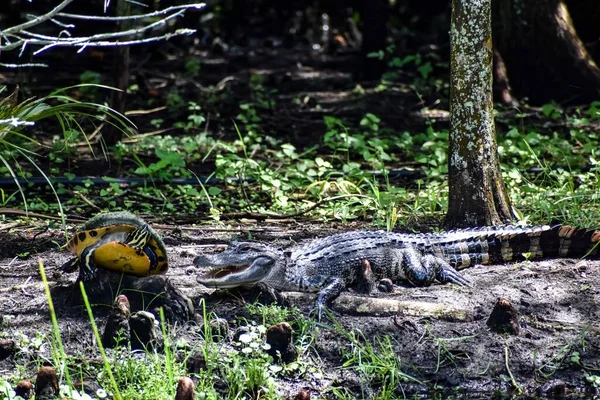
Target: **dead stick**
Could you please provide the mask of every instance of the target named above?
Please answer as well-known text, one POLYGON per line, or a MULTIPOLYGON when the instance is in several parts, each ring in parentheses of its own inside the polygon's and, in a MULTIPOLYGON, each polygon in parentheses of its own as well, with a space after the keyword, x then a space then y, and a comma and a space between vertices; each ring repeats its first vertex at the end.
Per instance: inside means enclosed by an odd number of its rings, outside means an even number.
MULTIPOLYGON (((418 301, 411 301, 358 296, 345 294, 341 294, 331 305, 334 310, 346 314, 354 315, 385 316, 391 316, 400 314, 409 316, 424 317, 432 317, 444 320, 468 322, 473 319, 471 312, 467 309, 435 303, 418 301)), ((295 292, 285 292, 286 298, 295 301, 314 301, 315 294, 295 292)))
POLYGON ((86 198, 84 194, 79 191, 74 191, 73 193, 77 195, 78 195, 83 202, 87 204, 94 209, 98 211, 101 211, 101 208, 94 204, 88 199, 86 198))

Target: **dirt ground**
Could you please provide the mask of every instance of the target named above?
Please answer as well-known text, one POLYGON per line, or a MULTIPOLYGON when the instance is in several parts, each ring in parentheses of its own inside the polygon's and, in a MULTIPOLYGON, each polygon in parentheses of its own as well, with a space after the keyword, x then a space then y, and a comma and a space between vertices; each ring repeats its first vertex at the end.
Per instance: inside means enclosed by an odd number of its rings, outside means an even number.
MULTIPOLYGON (((334 315, 344 328, 361 330, 368 339, 390 335, 403 371, 423 381, 424 385, 404 383, 398 388, 398 396, 416 394, 423 396, 440 393, 443 399, 451 394, 457 398, 486 398, 522 392, 529 395, 586 397, 595 394, 593 387, 586 383, 585 371, 592 375, 600 364, 600 286, 599 261, 561 259, 468 268, 461 273, 474 284, 472 288, 459 288, 448 285, 436 285, 426 288, 396 287, 392 293, 366 297, 348 291, 333 304, 334 315), (508 299, 519 312, 520 335, 495 333, 485 324, 498 298, 508 299)), ((38 270, 38 259, 42 259, 47 271, 63 339, 68 353, 84 352, 94 342, 85 311, 70 300, 71 291, 67 290, 74 282, 77 274, 62 274, 58 269, 71 255, 57 247, 65 242, 60 230, 46 231, 18 228, 14 233, 0 233, 0 337, 15 338, 21 333, 33 338, 37 332, 49 333, 51 326, 48 307, 38 270)), ((254 239, 286 244, 339 231, 335 226, 284 225, 242 226, 234 228, 183 228, 162 230, 172 262, 167 277, 197 304, 205 297, 209 310, 231 321, 241 313, 240 297, 225 293, 212 293, 195 282, 196 269, 190 265, 194 255, 218 250, 216 245, 251 233, 254 239)), ((278 387, 283 396, 293 395, 301 388, 310 390, 314 399, 330 386, 346 387, 364 399, 377 392, 377 386, 367 386, 354 371, 340 368, 347 346, 333 330, 327 329, 327 320, 319 329, 311 354, 323 372, 321 379, 278 380, 278 387)), ((288 300, 308 314, 312 304, 311 296, 288 294, 288 300)), ((0 361, 0 376, 11 376, 17 372, 13 357, 0 361)), ((102 330, 105 323, 107 307, 96 307, 96 321, 102 330)), ((41 346, 39 357, 49 357, 49 346, 41 346)), ((185 326, 190 329, 196 324, 192 322, 185 326)), ((197 308, 196 317, 202 319, 197 308)))

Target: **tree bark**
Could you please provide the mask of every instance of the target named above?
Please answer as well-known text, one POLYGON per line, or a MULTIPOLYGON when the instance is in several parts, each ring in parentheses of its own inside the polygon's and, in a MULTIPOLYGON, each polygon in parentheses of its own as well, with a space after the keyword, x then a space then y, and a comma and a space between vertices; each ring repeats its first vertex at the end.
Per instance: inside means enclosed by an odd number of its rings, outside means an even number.
POLYGON ((385 50, 386 45, 387 31, 386 27, 389 13, 389 0, 372 0, 363 4, 362 11, 363 21, 363 40, 361 48, 361 66, 360 77, 364 80, 377 80, 381 78, 386 67, 385 58, 369 57, 368 55, 378 51, 385 50))
POLYGON ((574 27, 567 7, 562 0, 503 0, 494 2, 493 18, 495 43, 506 65, 510 82, 516 96, 527 97, 532 104, 542 104, 553 100, 561 102, 584 103, 598 99, 600 90, 600 70, 585 48, 574 27))
POLYGON ((491 0, 452 0, 451 37, 450 134, 449 159, 449 200, 446 224, 451 227, 461 227, 499 224, 508 222, 511 218, 509 200, 506 194, 500 171, 495 134, 492 93, 492 62, 493 56, 491 32, 491 0))
POLYGON ((600 1, 596 0, 565 0, 575 28, 579 37, 585 45, 586 49, 590 55, 595 61, 597 65, 600 61, 600 1))
MULTIPOLYGON (((111 95, 111 99, 110 103, 112 108, 119 113, 123 114, 126 108, 127 92, 130 77, 129 70, 130 50, 130 46, 118 46, 113 49, 114 55, 114 87, 120 91, 113 91, 111 95)), ((115 145, 122 139, 123 131, 112 125, 109 125, 103 134, 104 143, 109 146, 115 145)), ((129 16, 131 12, 130 2, 126 0, 117 0, 117 16, 129 16)), ((117 30, 126 30, 131 26, 131 22, 127 21, 122 21, 117 24, 117 30)))
POLYGON ((493 58, 493 82, 494 100, 503 104, 514 107, 519 107, 519 102, 513 95, 512 89, 508 77, 506 66, 500 53, 494 47, 493 58))

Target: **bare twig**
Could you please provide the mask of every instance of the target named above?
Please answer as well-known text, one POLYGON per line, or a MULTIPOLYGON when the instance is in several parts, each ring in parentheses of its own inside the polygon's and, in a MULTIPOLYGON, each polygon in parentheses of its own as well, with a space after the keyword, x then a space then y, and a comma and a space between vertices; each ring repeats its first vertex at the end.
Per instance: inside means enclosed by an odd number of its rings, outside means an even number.
POLYGON ((0 231, 8 230, 18 226, 22 224, 19 222, 14 222, 16 223, 12 223, 0 225, 0 231))
POLYGON ((79 191, 74 191, 73 193, 77 195, 82 201, 97 211, 101 211, 101 208, 96 205, 89 200, 84 194, 79 191))
POLYGON ((173 37, 192 34, 196 31, 192 29, 180 29, 160 35, 139 39, 122 40, 135 37, 143 33, 166 25, 168 21, 181 16, 189 9, 201 9, 205 7, 206 3, 199 3, 170 7, 155 12, 128 16, 117 17, 82 15, 59 12, 74 0, 64 0, 62 3, 47 13, 32 19, 28 22, 7 28, 0 32, 0 51, 8 51, 20 48, 22 54, 28 46, 42 47, 32 54, 37 55, 54 47, 79 47, 78 53, 88 47, 102 47, 129 46, 167 40, 173 37), (69 30, 74 25, 64 24, 54 19, 59 17, 92 21, 122 21, 127 20, 138 21, 162 15, 161 19, 130 29, 107 33, 101 33, 89 36, 79 37, 71 36, 69 30), (54 36, 42 35, 28 30, 47 21, 52 21, 65 29, 58 35, 54 36))
POLYGON ((132 135, 122 140, 120 141, 125 144, 138 142, 141 139, 145 137, 160 135, 168 132, 180 129, 181 128, 169 127, 171 128, 167 128, 153 131, 149 132, 132 135))
POLYGON ((84 15, 65 13, 59 13, 58 16, 62 17, 82 20, 95 21, 118 21, 150 18, 158 16, 167 14, 174 11, 183 10, 187 10, 191 8, 194 8, 199 10, 205 7, 206 3, 197 3, 199 4, 194 4, 175 6, 168 7, 162 10, 156 11, 151 13, 134 15, 135 16, 116 16, 118 17, 100 16, 84 15))
POLYGON ((47 64, 39 63, 32 63, 16 64, 12 64, 0 63, 0 67, 11 68, 33 67, 48 67, 48 65, 47 64))
MULTIPOLYGON (((331 305, 333 309, 344 314, 357 315, 367 315, 392 316, 400 314, 406 316, 431 317, 455 322, 459 321, 464 322, 472 321, 473 317, 472 313, 467 309, 448 305, 441 303, 435 303, 405 300, 358 296, 347 294, 341 294, 331 305)), ((310 302, 314 301, 314 294, 295 292, 285 292, 284 295, 287 300, 293 302, 310 302)))
MULTIPOLYGON (((11 208, 0 208, 0 214, 11 215, 20 215, 31 218, 35 218, 55 220, 63 220, 60 216, 41 214, 39 213, 27 212, 23 210, 11 208)), ((66 222, 72 222, 76 223, 83 222, 81 219, 71 218, 66 218, 66 222)))
POLYGON ((129 110, 124 113, 125 115, 129 117, 134 116, 141 116, 146 115, 157 112, 167 109, 167 106, 160 106, 155 108, 147 110, 129 110))
POLYGON ((2 31, 2 35, 7 35, 16 34, 29 28, 39 25, 44 22, 51 19, 55 16, 63 9, 74 0, 64 0, 63 2, 47 13, 40 16, 22 24, 7 28, 2 31))

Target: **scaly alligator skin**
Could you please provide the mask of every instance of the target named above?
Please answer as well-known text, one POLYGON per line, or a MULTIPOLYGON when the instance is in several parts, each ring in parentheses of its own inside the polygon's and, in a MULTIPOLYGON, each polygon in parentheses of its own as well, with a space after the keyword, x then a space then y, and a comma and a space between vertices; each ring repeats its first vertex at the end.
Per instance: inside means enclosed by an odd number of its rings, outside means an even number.
POLYGON ((366 268, 377 279, 389 278, 393 281, 405 280, 416 286, 426 286, 435 281, 466 286, 471 284, 456 271, 474 264, 490 264, 527 259, 566 257, 595 257, 598 253, 600 231, 581 229, 561 225, 525 227, 517 226, 490 227, 458 230, 439 233, 408 234, 379 231, 352 231, 321 238, 284 250, 256 242, 234 242, 222 253, 198 256, 193 263, 202 267, 212 267, 210 271, 197 277, 198 282, 209 287, 226 288, 261 283, 278 290, 293 290, 318 292, 316 307, 319 318, 323 308, 340 294, 343 289, 359 282, 366 274, 366 268))

